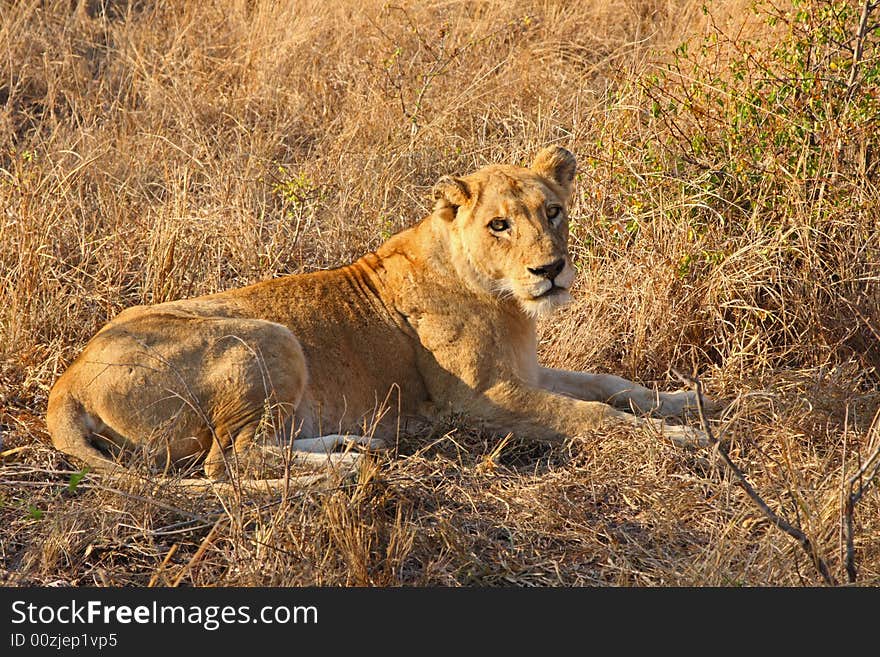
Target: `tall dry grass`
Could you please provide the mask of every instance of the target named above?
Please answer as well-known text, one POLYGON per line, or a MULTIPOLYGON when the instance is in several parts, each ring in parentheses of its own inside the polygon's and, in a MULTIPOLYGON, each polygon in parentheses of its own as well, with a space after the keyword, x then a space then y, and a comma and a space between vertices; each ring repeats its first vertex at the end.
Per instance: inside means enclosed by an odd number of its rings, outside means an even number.
MULTIPOLYGON (((842 65, 830 45, 800 71, 778 69, 773 48, 796 39, 800 23, 770 22, 743 0, 716 2, 708 16, 691 0, 629 0, 419 3, 215 0, 205 3, 95 0, 0 2, 0 408, 5 454, 0 469, 0 567, 7 584, 394 585, 795 585, 819 581, 799 549, 761 516, 708 453, 682 451, 643 434, 600 434, 551 448, 481 435, 465 421, 402 437, 398 456, 326 491, 294 492, 276 501, 195 497, 141 480, 118 484, 69 477, 74 466, 49 447, 43 419, 48 388, 91 335, 120 309, 345 263, 426 214, 429 187, 442 173, 465 172, 489 162, 524 163, 547 142, 575 150, 581 163, 573 209, 572 248, 580 274, 573 305, 542 325, 541 355, 551 365, 616 373, 663 387, 675 386, 670 367, 699 372, 711 394, 731 403, 715 427, 770 504, 802 526, 842 582, 841 483, 879 439, 870 424, 879 407, 878 231, 875 118, 845 112, 813 119, 800 143, 787 126, 837 98, 837 88, 786 97, 746 121, 739 110, 771 100, 750 94, 763 79, 832 78, 830 64, 842 65)), ((875 491, 856 509, 859 583, 880 584, 880 505, 875 491)), ((877 82, 865 77, 846 107, 869 101, 877 82)), ((806 2, 819 25, 823 0, 806 2)), ((873 61, 876 36, 868 35, 865 61, 873 61)))

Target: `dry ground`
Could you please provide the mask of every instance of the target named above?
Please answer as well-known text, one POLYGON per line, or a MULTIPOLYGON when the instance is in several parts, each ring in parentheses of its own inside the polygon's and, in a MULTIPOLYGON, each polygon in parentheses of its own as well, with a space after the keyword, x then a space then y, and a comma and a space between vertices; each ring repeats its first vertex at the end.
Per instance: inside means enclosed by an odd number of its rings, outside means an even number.
MULTIPOLYGON (((876 182, 876 32, 862 35, 863 61, 853 62, 860 3, 806 2, 807 15, 772 22, 741 0, 718 0, 708 16, 691 0, 348 2, 344 0, 74 1, 0 0, 0 464, 0 582, 9 585, 694 585, 745 586, 818 584, 817 571, 793 541, 766 521, 709 451, 684 451, 644 433, 596 434, 551 447, 485 435, 461 421, 400 438, 396 456, 326 490, 293 492, 279 499, 197 496, 144 481, 117 482, 72 476, 79 467, 52 449, 43 423, 47 393, 54 380, 98 328, 121 309, 347 262, 425 214, 430 186, 440 176, 495 162, 525 163, 544 144, 558 142, 576 152, 582 164, 573 211, 572 251, 580 271, 575 303, 541 326, 541 356, 548 364, 621 374, 662 388, 677 387, 670 368, 699 373, 710 394, 731 403, 714 427, 770 506, 804 529, 838 581, 843 583, 842 485, 880 441, 871 424, 878 409, 880 213, 876 182), (824 25, 841 26, 803 61, 793 56, 804 24, 816 35, 824 25)), ((855 549, 859 584, 880 585, 880 492, 870 489, 856 508, 855 549)))

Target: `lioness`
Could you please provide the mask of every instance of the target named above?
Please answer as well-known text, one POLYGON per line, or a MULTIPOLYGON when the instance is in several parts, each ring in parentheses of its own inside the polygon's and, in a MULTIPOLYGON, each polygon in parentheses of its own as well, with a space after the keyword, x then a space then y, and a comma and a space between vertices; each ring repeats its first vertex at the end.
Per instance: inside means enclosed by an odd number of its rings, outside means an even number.
POLYGON ((122 471, 107 455, 144 445, 161 466, 204 460, 204 472, 212 479, 224 478, 230 457, 240 454, 259 432, 267 407, 280 409, 282 437, 293 438, 293 450, 328 452, 348 441, 377 447, 394 435, 400 417, 436 418, 450 412, 462 414, 492 430, 542 441, 557 441, 615 423, 653 428, 677 443, 702 443, 704 436, 697 430, 639 416, 613 408, 670 416, 695 403, 694 392, 658 393, 616 376, 567 371, 539 366, 536 354, 536 320, 568 301, 574 273, 567 251, 568 213, 576 162, 571 152, 555 145, 539 152, 530 168, 490 165, 464 177, 443 176, 433 188, 433 213, 352 264, 337 269, 283 277, 207 296, 127 309, 100 330, 50 391, 47 421, 54 445, 99 471, 122 471), (388 399, 395 412, 379 418, 380 407, 388 399))

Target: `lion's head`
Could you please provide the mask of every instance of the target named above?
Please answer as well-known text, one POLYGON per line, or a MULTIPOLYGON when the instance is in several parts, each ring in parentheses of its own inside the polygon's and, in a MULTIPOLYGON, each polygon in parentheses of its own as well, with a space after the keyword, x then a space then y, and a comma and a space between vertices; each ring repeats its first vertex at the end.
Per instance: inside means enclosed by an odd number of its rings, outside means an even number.
POLYGON ((576 167, 575 156, 564 148, 553 146, 539 152, 530 168, 502 165, 489 166, 463 177, 444 176, 434 185, 435 213, 446 221, 449 228, 451 256, 458 273, 469 286, 497 296, 515 298, 525 312, 533 316, 543 315, 570 300, 569 289, 574 279, 574 271, 567 251, 568 231, 567 208, 576 167))

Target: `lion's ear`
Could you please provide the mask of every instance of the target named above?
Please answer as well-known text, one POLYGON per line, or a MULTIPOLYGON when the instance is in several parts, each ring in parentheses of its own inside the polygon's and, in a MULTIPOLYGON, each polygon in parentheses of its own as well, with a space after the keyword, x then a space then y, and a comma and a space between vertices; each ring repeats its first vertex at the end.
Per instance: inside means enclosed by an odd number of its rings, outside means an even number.
POLYGON ((567 198, 571 193, 571 189, 576 170, 576 158, 570 151, 559 146, 550 146, 541 150, 536 156, 531 166, 534 172, 555 182, 562 188, 567 198))
POLYGON ((464 180, 446 175, 440 178, 434 186, 432 192, 435 203, 435 211, 443 214, 445 218, 452 220, 455 216, 458 207, 466 204, 469 200, 471 195, 468 186, 464 180))

